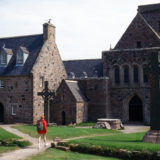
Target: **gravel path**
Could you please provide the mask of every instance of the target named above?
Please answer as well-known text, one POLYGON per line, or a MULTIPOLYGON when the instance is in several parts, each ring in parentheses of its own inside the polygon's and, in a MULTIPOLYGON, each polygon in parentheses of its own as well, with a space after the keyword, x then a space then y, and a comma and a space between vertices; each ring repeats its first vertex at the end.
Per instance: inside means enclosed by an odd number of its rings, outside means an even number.
POLYGON ((28 135, 21 132, 16 129, 10 127, 14 125, 0 125, 0 127, 4 129, 21 137, 25 139, 26 140, 30 141, 33 145, 31 145, 31 146, 20 149, 13 151, 1 154, 0 156, 0 160, 22 160, 26 158, 31 155, 39 153, 45 151, 48 147, 49 149, 51 141, 47 141, 48 144, 50 144, 46 147, 44 147, 43 142, 41 147, 42 148, 38 149, 38 138, 33 138, 28 135))
MULTIPOLYGON (((1 154, 0 159, 1 160, 23 160, 29 156, 34 155, 32 154, 37 154, 44 151, 48 148, 50 147, 51 141, 47 141, 48 145, 49 144, 47 147, 43 147, 42 145, 41 149, 38 149, 38 138, 33 138, 28 135, 21 132, 16 129, 10 127, 14 125, 0 125, 0 127, 5 129, 6 130, 19 136, 31 142, 34 145, 24 148, 25 149, 20 149, 13 151, 1 154)), ((131 133, 147 131, 151 128, 149 126, 137 125, 124 125, 125 129, 121 131, 124 133, 131 133)), ((71 137, 73 138, 63 139, 66 141, 77 139, 91 137, 98 136, 102 136, 107 135, 109 134, 103 134, 101 135, 84 136, 78 137, 71 137)))

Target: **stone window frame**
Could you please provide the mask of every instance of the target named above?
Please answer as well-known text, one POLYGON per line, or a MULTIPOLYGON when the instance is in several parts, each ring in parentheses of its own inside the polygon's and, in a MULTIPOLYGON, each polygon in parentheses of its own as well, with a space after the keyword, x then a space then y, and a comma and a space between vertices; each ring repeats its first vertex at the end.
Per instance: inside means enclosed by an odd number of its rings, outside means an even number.
POLYGON ((42 89, 44 86, 44 76, 40 76, 40 85, 39 85, 42 89))
POLYGON ((17 115, 17 111, 18 105, 17 103, 12 103, 14 104, 11 104, 12 115, 14 116, 17 115))
POLYGON ((140 79, 140 77, 138 76, 140 76, 139 72, 140 68, 139 65, 135 64, 133 64, 133 82, 134 84, 138 84, 140 79), (135 68, 139 69, 137 71, 137 75, 136 77, 135 68))
POLYGON ((4 88, 4 80, 0 79, 0 88, 4 88))
POLYGON ((113 69, 114 68, 114 82, 116 85, 120 85, 120 66, 119 65, 114 65, 113 69), (116 71, 116 69, 119 69, 116 71), (117 72, 117 71, 119 71, 117 72), (118 75, 117 75, 118 74, 118 75))
POLYGON ((147 64, 143 64, 142 66, 143 72, 143 83, 148 84, 149 82, 149 80, 147 74, 145 74, 145 69, 147 66, 147 64))
POLYGON ((128 64, 124 64, 123 67, 123 83, 125 84, 129 84, 130 82, 130 68, 128 64), (127 75, 128 79, 127 77, 128 81, 127 82, 126 77, 125 71, 126 67, 128 70, 128 77, 127 75))
POLYGON ((142 41, 136 41, 136 48, 142 48, 142 41))

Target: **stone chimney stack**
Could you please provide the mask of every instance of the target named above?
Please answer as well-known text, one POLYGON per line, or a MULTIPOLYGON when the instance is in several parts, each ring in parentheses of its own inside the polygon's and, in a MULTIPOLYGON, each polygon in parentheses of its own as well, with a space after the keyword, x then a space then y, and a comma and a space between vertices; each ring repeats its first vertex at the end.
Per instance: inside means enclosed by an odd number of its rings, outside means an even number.
POLYGON ((55 28, 56 28, 52 23, 51 25, 50 20, 48 23, 44 23, 43 26, 43 40, 45 41, 51 39, 49 40, 54 40, 55 42, 55 28))

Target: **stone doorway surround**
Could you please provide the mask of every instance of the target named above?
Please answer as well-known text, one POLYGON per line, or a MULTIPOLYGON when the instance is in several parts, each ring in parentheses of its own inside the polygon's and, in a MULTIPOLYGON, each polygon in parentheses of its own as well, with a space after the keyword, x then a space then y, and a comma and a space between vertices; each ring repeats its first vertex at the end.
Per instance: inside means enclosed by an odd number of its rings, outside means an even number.
POLYGON ((4 122, 4 106, 0 101, 0 123, 4 122))
POLYGON ((143 107, 141 99, 136 95, 134 96, 133 96, 129 103, 129 121, 138 122, 142 122, 143 120, 143 107))
POLYGON ((130 123, 129 110, 129 106, 130 102, 132 99, 132 98, 136 96, 141 100, 142 104, 142 119, 141 123, 144 122, 145 117, 146 115, 145 116, 145 111, 143 103, 143 99, 139 94, 135 93, 132 93, 127 96, 126 97, 123 101, 122 106, 122 118, 121 118, 123 123, 130 123))
POLYGON ((61 115, 62 113, 62 125, 65 125, 66 123, 66 115, 64 111, 62 111, 61 115))

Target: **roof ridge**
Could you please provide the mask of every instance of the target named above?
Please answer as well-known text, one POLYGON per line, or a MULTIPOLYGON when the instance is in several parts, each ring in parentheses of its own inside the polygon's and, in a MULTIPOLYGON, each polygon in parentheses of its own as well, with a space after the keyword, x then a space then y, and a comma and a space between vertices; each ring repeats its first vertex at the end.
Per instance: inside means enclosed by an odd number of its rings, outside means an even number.
POLYGON ((18 36, 8 37, 4 37, 0 38, 0 40, 4 39, 8 39, 19 38, 26 37, 39 36, 44 34, 34 34, 32 35, 24 35, 18 36))

